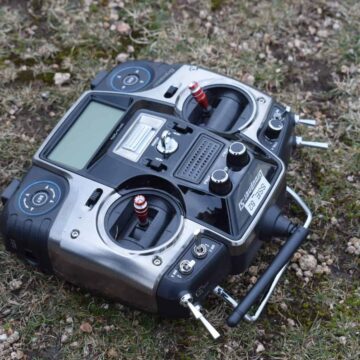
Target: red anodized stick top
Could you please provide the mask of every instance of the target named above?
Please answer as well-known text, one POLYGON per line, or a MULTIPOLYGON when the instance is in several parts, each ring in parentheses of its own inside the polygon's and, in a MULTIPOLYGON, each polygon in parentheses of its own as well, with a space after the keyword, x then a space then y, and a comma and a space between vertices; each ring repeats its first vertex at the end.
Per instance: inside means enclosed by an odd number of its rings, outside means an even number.
POLYGON ((148 204, 146 199, 144 195, 136 195, 134 199, 134 208, 135 214, 136 214, 141 225, 146 225, 148 222, 148 204))
POLYGON ((201 106, 205 109, 208 109, 209 105, 208 99, 207 96, 203 90, 198 83, 199 82, 193 81, 188 86, 193 96, 200 106, 201 106))

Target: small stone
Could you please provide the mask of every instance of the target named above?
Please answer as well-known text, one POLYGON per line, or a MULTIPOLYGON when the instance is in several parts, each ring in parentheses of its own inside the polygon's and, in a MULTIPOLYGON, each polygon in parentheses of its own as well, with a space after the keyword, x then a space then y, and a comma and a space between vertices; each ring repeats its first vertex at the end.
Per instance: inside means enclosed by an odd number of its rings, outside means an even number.
POLYGON ((250 85, 253 85, 255 81, 255 77, 252 75, 248 73, 244 74, 244 75, 242 79, 244 82, 250 85))
POLYGON ((202 19, 206 19, 208 14, 207 15, 207 11, 205 10, 200 10, 199 15, 199 17, 202 19))
POLYGON ((282 302, 281 304, 280 302, 280 307, 283 311, 287 311, 288 309, 288 307, 286 303, 282 302))
POLYGON ((41 97, 43 100, 47 100, 49 98, 50 94, 48 91, 47 92, 43 92, 41 93, 41 97))
POLYGON ((8 337, 7 342, 10 344, 12 344, 19 340, 20 338, 19 332, 15 331, 13 334, 8 337))
POLYGON ((317 265, 317 261, 315 257, 312 255, 308 254, 302 256, 299 261, 299 264, 302 270, 305 271, 310 270, 308 271, 313 271, 315 270, 317 265))
POLYGON ((356 248, 353 246, 351 245, 347 247, 346 252, 350 254, 355 254, 356 248))
POLYGON ((66 316, 66 323, 68 324, 72 324, 73 322, 73 321, 72 317, 68 316, 67 318, 66 316))
POLYGON ((25 354, 24 353, 23 351, 19 350, 16 351, 16 357, 17 355, 16 359, 21 360, 19 359, 23 359, 25 354))
POLYGON ((61 343, 66 343, 68 341, 69 337, 67 334, 63 334, 61 337, 61 343))
POLYGON ((122 63, 126 61, 128 59, 129 55, 130 54, 124 53, 119 53, 116 58, 116 60, 118 63, 122 63))
POLYGON ((10 290, 17 290, 21 288, 22 282, 21 280, 13 279, 15 280, 11 280, 9 284, 10 288, 10 290))
POLYGON ((111 348, 110 348, 107 353, 108 357, 110 358, 117 359, 119 355, 118 354, 116 350, 117 349, 111 348))
POLYGON ((256 350, 256 353, 260 353, 266 350, 265 349, 265 348, 263 344, 262 343, 258 343, 256 350))
POLYGON ((258 274, 258 266, 250 266, 248 270, 250 274, 250 275, 254 275, 254 276, 258 274))
POLYGON ((122 35, 127 35, 131 32, 131 28, 130 25, 124 22, 119 22, 116 26, 116 31, 122 35))
POLYGON ((299 278, 303 277, 303 273, 301 269, 298 269, 296 272, 296 276, 301 277, 299 278))
POLYGON ((312 26, 309 26, 308 29, 311 35, 314 35, 316 32, 316 28, 312 26))
POLYGON ((343 345, 346 345, 347 340, 345 336, 341 336, 338 338, 339 342, 343 345))
POLYGON ((349 67, 345 65, 342 65, 341 68, 341 73, 345 74, 349 73, 349 67))
POLYGON ((324 29, 320 30, 317 32, 317 34, 318 36, 323 38, 327 38, 328 36, 328 31, 324 29))
POLYGON ((287 320, 288 326, 293 327, 295 326, 295 321, 293 319, 289 318, 287 320))
POLYGON ((255 284, 257 281, 257 277, 256 276, 252 276, 250 279, 250 283, 253 284, 255 284))
POLYGON ((7 334, 3 333, 5 334, 1 334, 0 337, 0 342, 2 342, 6 341, 8 337, 7 334))
POLYGON ((127 48, 127 52, 130 53, 134 53, 135 51, 135 50, 134 46, 130 45, 128 45, 127 48))
POLYGON ((55 85, 56 85, 60 86, 69 82, 71 76, 70 73, 55 73, 54 77, 54 81, 55 85))
POLYGON ((295 254, 293 256, 292 261, 297 261, 301 258, 301 254, 299 252, 295 252, 295 254))
POLYGON ((79 347, 79 343, 76 341, 73 342, 68 345, 72 348, 78 348, 79 347))
POLYGON ((92 331, 92 326, 87 322, 85 322, 80 325, 80 330, 83 332, 87 333, 91 333, 92 331))

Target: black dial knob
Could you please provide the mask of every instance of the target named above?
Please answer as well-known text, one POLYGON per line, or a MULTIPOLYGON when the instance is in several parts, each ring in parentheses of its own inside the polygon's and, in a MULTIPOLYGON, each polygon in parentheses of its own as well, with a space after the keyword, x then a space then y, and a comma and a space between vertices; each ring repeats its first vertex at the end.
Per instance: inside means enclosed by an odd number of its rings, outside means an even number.
POLYGON ((219 169, 214 171, 211 175, 209 185, 210 191, 218 195, 224 195, 228 194, 231 190, 232 188, 232 184, 228 174, 225 170, 221 169, 219 169))
POLYGON ((245 166, 249 161, 249 154, 248 154, 246 146, 241 142, 233 142, 230 146, 228 150, 227 159, 228 166, 232 167, 235 170, 239 170, 245 166))
POLYGON ((279 135, 284 126, 282 121, 279 119, 271 119, 268 124, 268 126, 265 133, 266 137, 272 140, 278 138, 279 135))

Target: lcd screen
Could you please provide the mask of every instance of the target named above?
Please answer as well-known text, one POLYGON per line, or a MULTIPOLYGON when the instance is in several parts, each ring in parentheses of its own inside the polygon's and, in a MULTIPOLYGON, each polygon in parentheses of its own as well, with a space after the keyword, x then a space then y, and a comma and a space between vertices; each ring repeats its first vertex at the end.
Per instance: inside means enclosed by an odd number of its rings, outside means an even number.
POLYGON ((92 157, 96 151, 123 115, 124 111, 116 108, 92 101, 84 110, 75 122, 51 152, 47 158, 53 161, 78 170, 83 168, 92 157))

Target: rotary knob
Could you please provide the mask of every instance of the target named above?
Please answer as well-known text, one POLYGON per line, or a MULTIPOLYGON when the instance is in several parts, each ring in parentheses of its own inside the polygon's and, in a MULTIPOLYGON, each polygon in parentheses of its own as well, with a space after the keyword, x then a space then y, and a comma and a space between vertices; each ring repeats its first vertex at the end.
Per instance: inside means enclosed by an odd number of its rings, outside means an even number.
POLYGON ((249 155, 246 146, 241 142, 233 142, 229 147, 227 157, 227 161, 228 165, 234 169, 240 170, 242 168, 249 162, 249 155))
POLYGON ((157 145, 157 149, 160 153, 165 154, 171 154, 177 150, 178 146, 178 145, 177 141, 173 138, 172 133, 168 130, 164 130, 162 133, 157 145))
POLYGON ((232 184, 228 174, 225 170, 221 169, 219 169, 214 171, 211 175, 209 185, 210 191, 211 191, 216 194, 222 196, 226 195, 230 192, 232 188, 232 184))
POLYGON ((282 121, 279 119, 274 118, 269 121, 268 126, 265 132, 265 136, 271 140, 275 140, 279 135, 284 126, 282 121))

